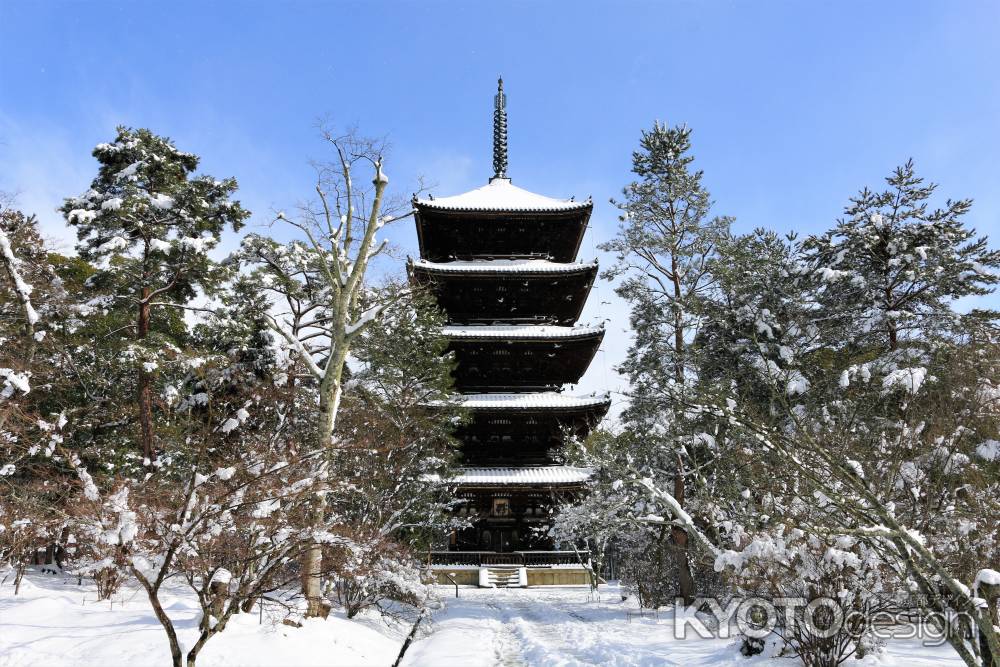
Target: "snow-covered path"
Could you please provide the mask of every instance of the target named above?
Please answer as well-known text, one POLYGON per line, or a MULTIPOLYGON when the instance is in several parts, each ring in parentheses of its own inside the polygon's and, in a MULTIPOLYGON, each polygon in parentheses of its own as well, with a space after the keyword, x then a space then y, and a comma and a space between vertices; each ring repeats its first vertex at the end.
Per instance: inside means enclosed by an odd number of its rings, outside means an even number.
MULTIPOLYGON (((792 659, 775 661, 761 656, 748 660, 739 654, 737 639, 701 639, 689 633, 687 639, 674 639, 673 618, 668 612, 657 617, 628 615, 636 611, 632 602, 622 602, 617 586, 608 586, 596 600, 586 588, 567 587, 528 589, 460 589, 460 598, 445 598, 446 608, 435 614, 427 636, 412 645, 403 663, 405 667, 571 667, 589 665, 633 667, 705 666, 794 665, 792 659)), ((886 655, 864 661, 847 661, 853 667, 865 665, 920 667, 956 667, 962 663, 948 646, 925 648, 916 643, 892 642, 886 655)), ((443 587, 440 594, 449 595, 443 587)))
POLYGON ((459 599, 449 598, 445 609, 435 615, 429 636, 415 643, 408 653, 404 665, 414 667, 427 665, 464 667, 501 665, 569 667, 576 665, 627 665, 658 666, 708 664, 716 665, 727 664, 735 650, 729 641, 691 638, 682 642, 673 641, 667 619, 627 617, 632 608, 621 601, 617 589, 604 590, 596 600, 586 588, 547 588, 543 589, 461 589, 459 599))

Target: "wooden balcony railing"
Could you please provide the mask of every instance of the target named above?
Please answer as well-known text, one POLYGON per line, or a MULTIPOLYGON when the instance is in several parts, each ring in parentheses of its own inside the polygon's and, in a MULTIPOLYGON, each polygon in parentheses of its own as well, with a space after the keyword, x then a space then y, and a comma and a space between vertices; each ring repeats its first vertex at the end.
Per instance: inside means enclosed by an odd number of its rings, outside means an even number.
POLYGON ((526 551, 504 552, 480 551, 431 551, 428 555, 429 565, 461 565, 472 566, 501 565, 532 566, 573 565, 582 565, 588 568, 590 561, 590 553, 587 549, 579 551, 526 551))

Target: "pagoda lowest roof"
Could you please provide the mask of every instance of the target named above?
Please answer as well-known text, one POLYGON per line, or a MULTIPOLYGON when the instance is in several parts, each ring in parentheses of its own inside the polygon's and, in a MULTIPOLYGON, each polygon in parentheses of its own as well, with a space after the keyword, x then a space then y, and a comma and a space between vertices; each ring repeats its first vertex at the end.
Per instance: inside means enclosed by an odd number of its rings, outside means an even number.
POLYGON ((597 260, 587 263, 564 263, 538 259, 500 259, 465 261, 433 262, 422 259, 411 261, 414 268, 443 273, 511 273, 515 274, 532 273, 544 274, 567 273, 577 273, 595 269, 597 265, 597 260))
POLYGON ((450 325, 442 328, 441 332, 446 337, 458 339, 501 339, 540 340, 585 338, 604 333, 604 326, 567 326, 545 325, 483 325, 461 326, 450 325))
POLYGON ((494 410, 546 410, 575 409, 609 405, 610 397, 606 394, 593 394, 589 396, 569 396, 556 392, 533 392, 529 393, 494 393, 464 394, 460 396, 460 404, 467 409, 494 410))
POLYGON ((529 485, 578 484, 586 482, 591 476, 592 471, 587 468, 564 466, 546 466, 542 467, 463 467, 458 474, 448 479, 449 482, 465 485, 475 486, 480 485, 529 485))
POLYGON ((414 205, 418 207, 450 211, 489 212, 562 212, 586 209, 592 207, 592 202, 589 198, 585 201, 579 202, 572 199, 557 199, 534 193, 513 185, 509 178, 492 177, 487 185, 458 195, 438 198, 430 196, 426 199, 414 198, 414 205))

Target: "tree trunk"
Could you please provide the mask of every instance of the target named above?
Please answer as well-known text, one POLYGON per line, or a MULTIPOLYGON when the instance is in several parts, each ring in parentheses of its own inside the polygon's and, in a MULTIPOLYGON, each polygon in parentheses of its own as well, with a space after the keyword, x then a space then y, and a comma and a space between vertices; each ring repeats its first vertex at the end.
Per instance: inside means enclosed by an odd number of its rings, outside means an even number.
POLYGON ((15 570, 14 589, 14 594, 15 596, 19 595, 20 586, 27 568, 26 560, 22 559, 16 566, 15 570))
MULTIPOLYGON (((673 543, 673 551, 678 574, 678 587, 680 596, 684 599, 685 605, 691 605, 695 599, 696 588, 691 570, 688 551, 689 537, 685 530, 677 526, 671 526, 671 536, 673 543)), ((673 494, 679 505, 683 508, 685 491, 682 465, 679 455, 675 472, 674 489, 673 494)))
MULTIPOLYGON (((140 366, 138 373, 138 398, 140 433, 140 439, 142 446, 144 459, 151 462, 156 460, 156 454, 153 444, 152 401, 152 374, 146 370, 144 366, 140 366)), ((139 311, 137 327, 137 340, 144 340, 148 335, 150 327, 150 306, 148 301, 150 292, 149 287, 143 287, 139 311)))
MULTIPOLYGON (((307 603, 305 618, 319 617, 324 619, 328 615, 330 607, 323 597, 322 592, 322 544, 314 542, 306 550, 302 563, 302 590, 307 603)), ((323 509, 318 509, 317 513, 322 513, 323 509)))
POLYGON ((56 545, 51 543, 46 546, 44 554, 44 561, 43 565, 48 566, 55 565, 55 559, 56 545))
MULTIPOLYGON (((1000 611, 997 606, 1000 602, 1000 584, 995 585, 980 583, 979 596, 986 600, 986 605, 978 610, 984 621, 983 625, 1000 627, 1000 611)), ((1000 656, 994 655, 990 645, 989 637, 979 628, 978 635, 983 667, 1000 667, 1000 656)))
POLYGON ((674 300, 672 305, 674 322, 674 369, 675 379, 678 384, 684 384, 684 354, 685 350, 683 326, 683 314, 681 302, 683 295, 683 291, 680 281, 679 270, 676 253, 671 253, 671 278, 674 294, 674 300))
POLYGON ((215 633, 208 630, 203 630, 198 639, 189 651, 188 651, 186 659, 186 667, 196 667, 197 658, 201 650, 209 638, 215 633))
MULTIPOLYGON (((326 618, 331 607, 322 596, 322 544, 314 542, 307 548, 301 563, 301 582, 303 593, 307 603, 305 618, 316 617, 326 618)), ((317 431, 317 446, 327 451, 327 462, 331 461, 331 446, 337 411, 339 407, 341 390, 338 372, 328 385, 321 387, 321 415, 319 427, 317 431)), ((325 500, 321 496, 310 520, 315 528, 323 523, 326 504, 325 500)))
POLYGON ((171 652, 173 667, 184 667, 183 658, 180 645, 173 624, 164 610, 158 597, 158 593, 152 590, 145 582, 142 582, 147 591, 147 595, 156 616, 167 634, 171 652))
MULTIPOLYGON (((896 321, 891 317, 887 317, 886 326, 888 339, 889 351, 895 351, 898 347, 898 326, 896 321)), ((884 312, 888 313, 893 310, 893 294, 891 289, 887 287, 884 294, 884 312)))
MULTIPOLYGON (((678 574, 678 590, 686 605, 692 604, 695 598, 695 584, 691 570, 688 552, 689 539, 686 531, 674 525, 671 529, 672 549, 678 574)), ((679 386, 684 386, 684 361, 685 345, 683 331, 683 313, 681 309, 682 290, 676 253, 671 253, 671 268, 674 293, 674 330, 675 379, 679 386)), ((679 505, 683 508, 685 497, 684 467, 681 456, 677 454, 673 494, 679 505)))
POLYGON ((210 606, 211 614, 217 621, 222 618, 229 593, 228 583, 217 581, 213 581, 210 585, 211 602, 210 606))

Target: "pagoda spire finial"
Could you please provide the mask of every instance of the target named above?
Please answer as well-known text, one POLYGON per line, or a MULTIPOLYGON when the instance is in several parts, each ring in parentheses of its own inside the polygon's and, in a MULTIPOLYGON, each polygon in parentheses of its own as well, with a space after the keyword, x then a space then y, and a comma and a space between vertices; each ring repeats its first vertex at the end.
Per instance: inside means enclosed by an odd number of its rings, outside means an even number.
POLYGON ((508 157, 507 152, 507 129, 506 96, 503 90, 503 81, 501 76, 498 80, 498 91, 494 99, 493 157, 494 178, 507 178, 508 157))

